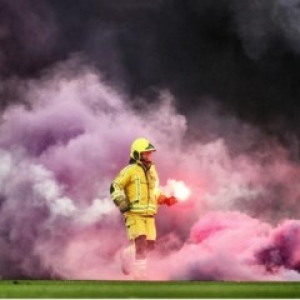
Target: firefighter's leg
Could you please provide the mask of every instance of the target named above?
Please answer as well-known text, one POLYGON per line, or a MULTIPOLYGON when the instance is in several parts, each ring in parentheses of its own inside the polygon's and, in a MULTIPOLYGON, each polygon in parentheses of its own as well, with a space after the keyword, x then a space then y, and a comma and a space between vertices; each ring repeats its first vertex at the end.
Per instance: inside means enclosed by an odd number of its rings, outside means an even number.
POLYGON ((148 257, 148 253, 155 249, 156 230, 154 217, 143 217, 143 224, 145 224, 145 234, 140 236, 135 239, 136 255, 136 259, 134 263, 134 278, 138 280, 143 280, 147 279, 150 274, 147 273, 149 272, 147 263, 148 257))
POLYGON ((134 242, 130 242, 132 243, 121 252, 121 268, 124 275, 128 275, 131 273, 132 265, 135 259, 135 246, 134 242))
POLYGON ((147 220, 148 218, 143 216, 139 216, 136 218, 137 230, 137 236, 135 239, 135 243, 136 253, 135 260, 133 264, 133 273, 134 279, 139 280, 143 280, 147 279, 147 220))
POLYGON ((148 253, 154 250, 155 249, 156 233, 156 228, 154 215, 153 217, 147 218, 146 224, 147 238, 147 251, 148 253))
POLYGON ((145 280, 147 277, 147 259, 146 255, 147 251, 147 246, 146 235, 140 235, 142 236, 138 236, 135 240, 135 247, 136 251, 135 255, 135 259, 133 263, 133 275, 135 280, 145 280))
POLYGON ((141 274, 146 272, 146 263, 147 265, 146 258, 146 225, 144 217, 137 215, 131 214, 127 214, 125 221, 127 230, 128 240, 132 241, 132 245, 126 248, 123 252, 121 256, 122 270, 124 274, 128 274, 132 272, 135 279, 141 279, 141 274))
POLYGON ((130 245, 124 249, 123 250, 120 255, 121 261, 121 269, 123 273, 123 274, 127 275, 131 274, 133 261, 135 260, 135 246, 134 239, 136 235, 136 223, 135 216, 133 215, 128 214, 125 218, 125 224, 126 228, 127 236, 130 241, 130 245))

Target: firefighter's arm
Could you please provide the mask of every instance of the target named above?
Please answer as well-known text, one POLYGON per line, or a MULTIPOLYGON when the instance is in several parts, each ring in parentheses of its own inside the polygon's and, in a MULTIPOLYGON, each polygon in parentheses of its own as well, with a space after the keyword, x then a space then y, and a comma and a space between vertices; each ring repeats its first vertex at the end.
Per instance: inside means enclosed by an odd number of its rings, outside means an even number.
POLYGON ((112 199, 114 203, 119 209, 122 213, 126 212, 126 211, 130 210, 130 202, 126 197, 124 193, 124 187, 129 183, 130 179, 130 174, 125 171, 123 169, 111 184, 110 189, 110 194, 112 199))
POLYGON ((156 191, 157 199, 156 197, 158 205, 162 205, 164 204, 170 206, 175 204, 179 201, 174 196, 168 197, 160 190, 159 185, 159 180, 158 175, 156 171, 155 165, 153 165, 153 171, 156 177, 156 182, 157 186, 156 191))

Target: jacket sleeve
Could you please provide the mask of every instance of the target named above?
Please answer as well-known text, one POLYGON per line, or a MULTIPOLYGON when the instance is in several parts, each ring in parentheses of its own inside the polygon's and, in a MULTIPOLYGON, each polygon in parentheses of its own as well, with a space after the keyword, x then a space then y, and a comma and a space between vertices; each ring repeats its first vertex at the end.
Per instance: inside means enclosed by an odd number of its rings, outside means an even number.
POLYGON ((111 184, 110 189, 110 195, 112 199, 113 200, 114 200, 120 197, 124 197, 124 189, 126 185, 130 182, 131 175, 130 168, 128 167, 123 168, 111 184))
POLYGON ((160 188, 159 183, 159 177, 155 167, 155 165, 153 165, 153 171, 156 177, 156 183, 155 192, 156 196, 157 204, 161 205, 164 204, 166 197, 164 193, 160 188))

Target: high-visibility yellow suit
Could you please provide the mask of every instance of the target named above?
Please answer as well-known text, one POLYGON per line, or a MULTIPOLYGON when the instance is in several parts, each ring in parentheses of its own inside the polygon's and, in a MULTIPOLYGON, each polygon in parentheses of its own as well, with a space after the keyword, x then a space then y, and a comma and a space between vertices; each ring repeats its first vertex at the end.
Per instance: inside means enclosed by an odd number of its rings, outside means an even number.
POLYGON ((154 222, 154 216, 157 212, 157 207, 159 203, 162 204, 165 197, 158 189, 159 179, 154 165, 152 163, 149 170, 145 170, 144 166, 140 163, 136 162, 122 169, 112 184, 112 191, 111 195, 114 200, 117 199, 125 194, 130 207, 124 214, 129 237, 130 240, 135 239, 138 235, 144 234, 147 236, 147 240, 155 240, 156 236, 154 222), (140 217, 147 217, 146 220, 148 226, 142 230, 141 226, 132 226, 137 222, 140 217))
POLYGON ((159 188, 159 180, 155 166, 151 160, 145 161, 142 154, 155 151, 155 147, 146 139, 142 138, 138 138, 133 143, 131 148, 129 165, 123 168, 112 182, 110 189, 111 198, 124 215, 126 229, 129 240, 134 241, 133 245, 127 248, 123 254, 123 272, 126 274, 130 273, 129 267, 129 263, 124 263, 125 257, 130 255, 135 257, 132 263, 133 272, 136 279, 143 279, 147 263, 146 259, 147 251, 153 249, 156 236, 155 216, 159 205, 163 204, 172 205, 178 201, 173 197, 166 197, 159 188))

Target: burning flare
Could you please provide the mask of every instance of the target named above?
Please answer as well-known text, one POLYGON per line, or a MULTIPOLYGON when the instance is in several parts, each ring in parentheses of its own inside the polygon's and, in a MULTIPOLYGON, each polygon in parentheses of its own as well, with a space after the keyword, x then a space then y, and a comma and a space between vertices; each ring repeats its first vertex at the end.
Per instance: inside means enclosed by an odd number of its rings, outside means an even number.
POLYGON ((168 179, 170 180, 167 180, 167 184, 164 190, 165 190, 166 194, 174 195, 180 202, 183 202, 187 200, 191 194, 191 192, 190 190, 183 181, 177 181, 172 179, 168 179))

